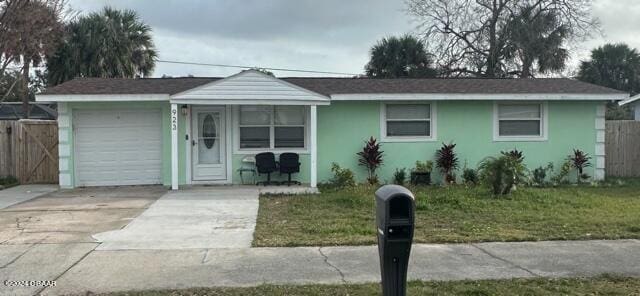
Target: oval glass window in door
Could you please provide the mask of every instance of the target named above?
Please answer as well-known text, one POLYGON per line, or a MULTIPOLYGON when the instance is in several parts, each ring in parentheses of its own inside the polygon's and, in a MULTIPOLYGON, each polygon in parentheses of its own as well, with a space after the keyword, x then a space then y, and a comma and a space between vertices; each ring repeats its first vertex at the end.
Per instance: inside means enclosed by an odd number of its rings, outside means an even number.
POLYGON ((215 121, 212 115, 208 114, 203 121, 202 126, 202 137, 203 135, 205 145, 207 149, 211 149, 214 146, 215 142, 215 138, 217 133, 216 129, 217 129, 215 121))

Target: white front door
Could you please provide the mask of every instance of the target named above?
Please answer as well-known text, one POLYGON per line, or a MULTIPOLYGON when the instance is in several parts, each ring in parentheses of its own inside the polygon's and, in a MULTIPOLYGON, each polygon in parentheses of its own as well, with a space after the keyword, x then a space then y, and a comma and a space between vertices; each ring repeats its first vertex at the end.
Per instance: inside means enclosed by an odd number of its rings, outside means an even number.
POLYGON ((194 107, 191 116, 192 120, 191 124, 192 128, 192 179, 195 181, 221 181, 226 180, 226 167, 225 122, 225 107, 194 107))

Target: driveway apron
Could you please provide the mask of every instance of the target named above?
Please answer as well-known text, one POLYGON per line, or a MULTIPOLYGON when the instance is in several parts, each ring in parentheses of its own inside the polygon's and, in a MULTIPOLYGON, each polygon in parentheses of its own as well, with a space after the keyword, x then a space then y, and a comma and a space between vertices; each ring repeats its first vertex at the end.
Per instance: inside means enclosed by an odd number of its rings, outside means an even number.
POLYGON ((258 207, 258 189, 230 187, 196 187, 168 192, 128 225, 120 230, 99 233, 93 236, 102 243, 97 250, 157 249, 199 249, 222 248, 250 248, 256 223, 258 207))

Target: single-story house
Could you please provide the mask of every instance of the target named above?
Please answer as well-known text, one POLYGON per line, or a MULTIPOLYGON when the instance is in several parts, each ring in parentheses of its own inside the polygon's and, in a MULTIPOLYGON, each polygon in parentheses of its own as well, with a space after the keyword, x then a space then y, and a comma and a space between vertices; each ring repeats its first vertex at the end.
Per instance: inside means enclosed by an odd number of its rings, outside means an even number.
POLYGON ((630 97, 624 100, 619 102, 619 106, 629 105, 633 111, 635 121, 640 121, 640 94, 632 97, 630 97))
POLYGON ((176 189, 182 184, 239 184, 239 170, 245 157, 261 152, 294 152, 300 154, 301 170, 295 178, 313 187, 332 178, 331 166, 334 162, 355 172, 360 182, 366 179, 366 169, 358 165, 356 153, 361 150, 365 140, 372 136, 381 140, 385 163, 379 172, 380 180, 390 182, 396 168, 412 168, 417 160, 433 159, 435 151, 444 143, 454 142, 462 166, 474 167, 484 158, 515 148, 524 151, 526 163, 531 169, 552 162, 559 166, 576 147, 593 156, 593 166, 586 172, 598 179, 604 179, 605 101, 627 99, 627 93, 570 79, 381 79, 355 78, 277 78, 251 69, 225 78, 166 78, 122 79, 79 78, 49 89, 37 96, 37 101, 58 103, 60 186, 64 187, 148 184, 163 184, 176 189))

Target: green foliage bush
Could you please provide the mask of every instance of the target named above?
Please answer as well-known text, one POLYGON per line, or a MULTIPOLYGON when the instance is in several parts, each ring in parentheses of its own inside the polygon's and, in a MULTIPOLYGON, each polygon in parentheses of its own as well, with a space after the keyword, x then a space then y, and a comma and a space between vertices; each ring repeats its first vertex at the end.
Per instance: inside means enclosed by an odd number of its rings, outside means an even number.
POLYGON ((16 185, 18 185, 19 182, 18 181, 14 176, 7 176, 3 177, 0 177, 0 189, 3 187, 10 187, 16 185))
POLYGON ((433 161, 429 161, 431 160, 425 162, 421 161, 416 161, 415 165, 414 172, 431 172, 433 168, 433 161))
POLYGON ((532 175, 532 185, 534 186, 543 187, 541 186, 546 186, 548 183, 546 179, 549 174, 553 172, 554 166, 552 162, 549 162, 545 167, 541 166, 533 170, 532 175))
POLYGON ((504 155, 504 154, 498 157, 487 157, 479 164, 479 173, 480 179, 483 185, 491 188, 494 195, 507 195, 518 185, 522 183, 526 180, 526 168, 522 161, 524 158, 517 158, 510 155, 504 155))
POLYGON ((475 185, 478 183, 479 179, 478 173, 476 170, 469 168, 465 168, 463 171, 463 179, 465 184, 471 185, 475 185))
POLYGON ((393 176, 394 180, 394 184, 400 185, 404 185, 407 177, 407 173, 406 168, 401 168, 403 169, 396 169, 393 176))
POLYGON ((570 160, 566 160, 561 166, 560 169, 557 174, 551 177, 551 181, 554 185, 558 185, 565 184, 569 183, 568 176, 570 173, 572 169, 572 163, 570 160))
POLYGON ((346 188, 355 187, 356 183, 355 181, 354 174, 350 169, 340 167, 335 161, 332 165, 331 170, 334 175, 329 182, 329 185, 336 188, 346 188))

